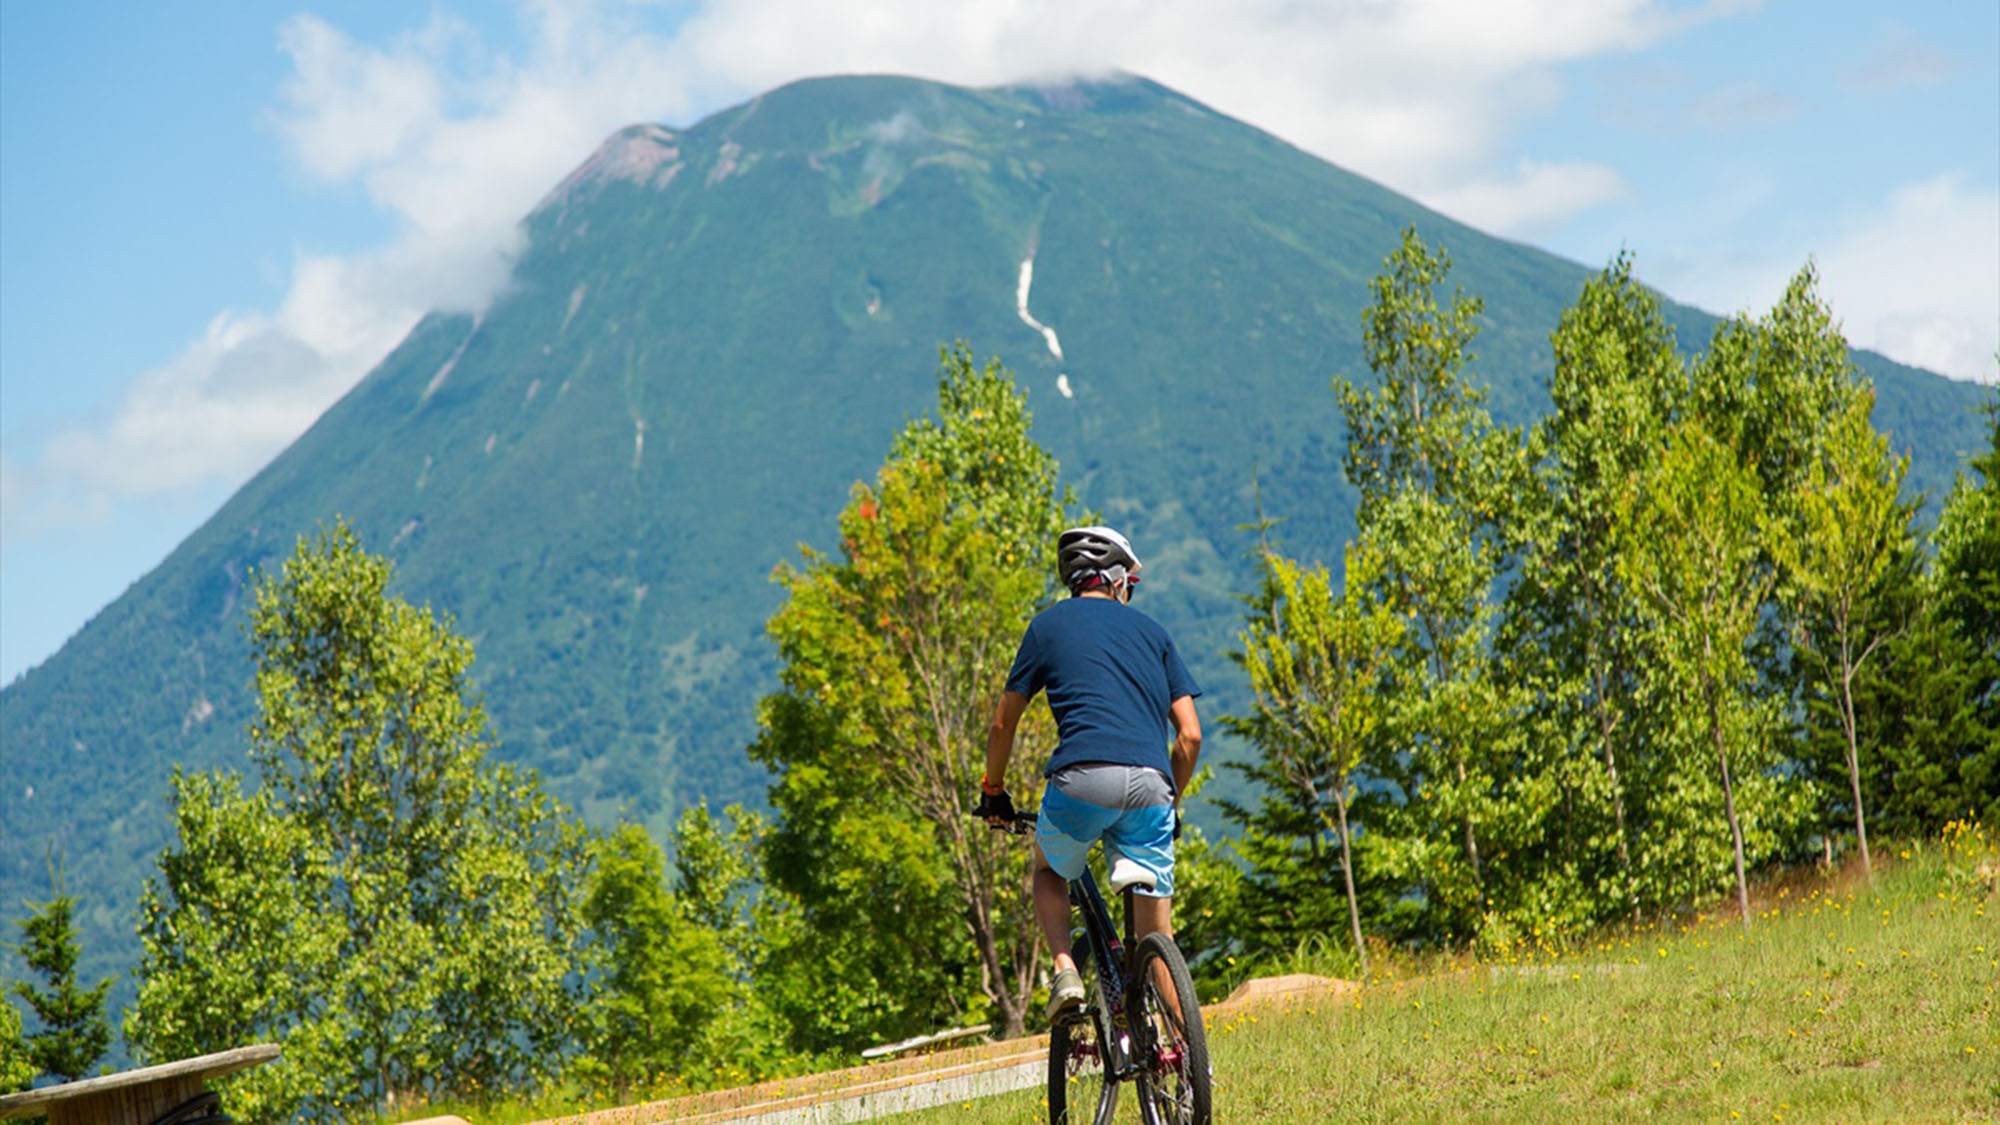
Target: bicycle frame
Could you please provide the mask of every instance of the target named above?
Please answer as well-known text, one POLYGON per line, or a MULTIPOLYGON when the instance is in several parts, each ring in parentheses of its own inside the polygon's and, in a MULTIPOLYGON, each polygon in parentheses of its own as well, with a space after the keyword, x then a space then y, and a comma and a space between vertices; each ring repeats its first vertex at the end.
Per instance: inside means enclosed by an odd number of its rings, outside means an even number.
POLYGON ((1131 1029, 1125 1025, 1124 1000, 1127 988, 1127 950, 1132 940, 1131 891, 1126 891, 1123 941, 1113 928, 1106 904, 1088 866, 1080 876, 1068 883, 1070 901, 1082 916, 1083 953, 1094 963, 1099 985, 1096 998, 1101 1024, 1106 1031, 1101 1047, 1108 1055, 1103 1061, 1106 1075, 1115 1083, 1135 1079, 1140 1068, 1131 1029))

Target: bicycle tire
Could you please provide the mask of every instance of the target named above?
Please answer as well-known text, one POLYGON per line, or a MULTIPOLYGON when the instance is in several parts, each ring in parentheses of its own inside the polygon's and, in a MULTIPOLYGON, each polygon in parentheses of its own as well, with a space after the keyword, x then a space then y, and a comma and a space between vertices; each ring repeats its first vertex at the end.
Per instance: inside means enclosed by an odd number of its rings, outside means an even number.
POLYGON ((1051 1028, 1047 1076, 1049 1125, 1108 1125, 1115 1113, 1118 1087, 1106 1077, 1104 1066, 1104 1033, 1101 1010, 1093 1004, 1089 1018, 1058 1024, 1051 1028))
POLYGON ((1150 1125, 1210 1125, 1212 1118, 1212 1073, 1199 1004, 1184 958, 1170 937, 1155 933, 1142 938, 1136 953, 1126 999, 1127 1019, 1139 1037, 1133 1048, 1140 1053, 1137 1081, 1142 1119, 1150 1125), (1154 966, 1163 966, 1176 1003, 1168 1004, 1154 966))

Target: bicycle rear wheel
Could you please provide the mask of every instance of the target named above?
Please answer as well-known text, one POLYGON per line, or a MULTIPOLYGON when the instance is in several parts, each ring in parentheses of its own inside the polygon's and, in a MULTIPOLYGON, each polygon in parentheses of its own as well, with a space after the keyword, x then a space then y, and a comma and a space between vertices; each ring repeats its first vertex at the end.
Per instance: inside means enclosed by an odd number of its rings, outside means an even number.
POLYGON ((1212 1075, 1198 1001, 1183 956, 1171 939, 1158 933, 1147 935, 1138 946, 1127 994, 1127 1017, 1136 1034, 1135 1051, 1139 1052, 1140 1069, 1137 1079, 1142 1118, 1151 1125, 1210 1125, 1212 1109, 1212 1075))
POLYGON ((1105 1043, 1100 1006, 1093 1004, 1087 1018, 1057 1025, 1051 1029, 1047 1079, 1050 1125, 1108 1125, 1114 1116, 1117 1100, 1117 1086, 1107 1079, 1104 1064, 1105 1043))

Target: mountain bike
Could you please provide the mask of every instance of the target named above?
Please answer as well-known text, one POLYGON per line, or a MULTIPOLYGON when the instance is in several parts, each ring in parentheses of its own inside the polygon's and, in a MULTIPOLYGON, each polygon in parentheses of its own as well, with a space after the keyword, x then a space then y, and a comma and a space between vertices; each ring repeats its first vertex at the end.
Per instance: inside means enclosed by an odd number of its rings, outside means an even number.
MULTIPOLYGON (((1132 898, 1136 885, 1151 885, 1151 873, 1120 858, 1109 874, 1113 892, 1123 895, 1124 935, 1113 928, 1104 899, 1089 868, 1068 884, 1070 900, 1083 924, 1072 932, 1072 954, 1086 983, 1085 1006, 1051 1029, 1047 1076, 1050 1125, 1109 1125, 1115 1114, 1122 1082, 1136 1084, 1142 1120, 1149 1125, 1210 1125, 1212 1105, 1212 1075, 1198 1002, 1184 958, 1170 936, 1154 933, 1134 944, 1132 898)), ((1019 811, 1007 830, 1021 836, 1033 831, 1037 814, 1019 811)))

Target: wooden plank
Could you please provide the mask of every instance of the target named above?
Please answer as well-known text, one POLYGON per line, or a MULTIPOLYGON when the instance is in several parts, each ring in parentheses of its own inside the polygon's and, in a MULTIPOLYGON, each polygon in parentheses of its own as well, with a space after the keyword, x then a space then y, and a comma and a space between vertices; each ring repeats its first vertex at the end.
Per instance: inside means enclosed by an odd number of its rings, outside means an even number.
POLYGON ((121 1125, 150 1122, 206 1088, 205 1081, 265 1063, 280 1057, 280 1048, 273 1044, 260 1044, 13 1094, 0 1095, 0 1119, 48 1115, 51 1125, 114 1123, 121 1125))
POLYGON ((990 1029, 988 1025, 981 1025, 946 1030, 864 1050, 860 1056, 865 1060, 872 1060, 928 1046, 986 1034, 990 1029))

